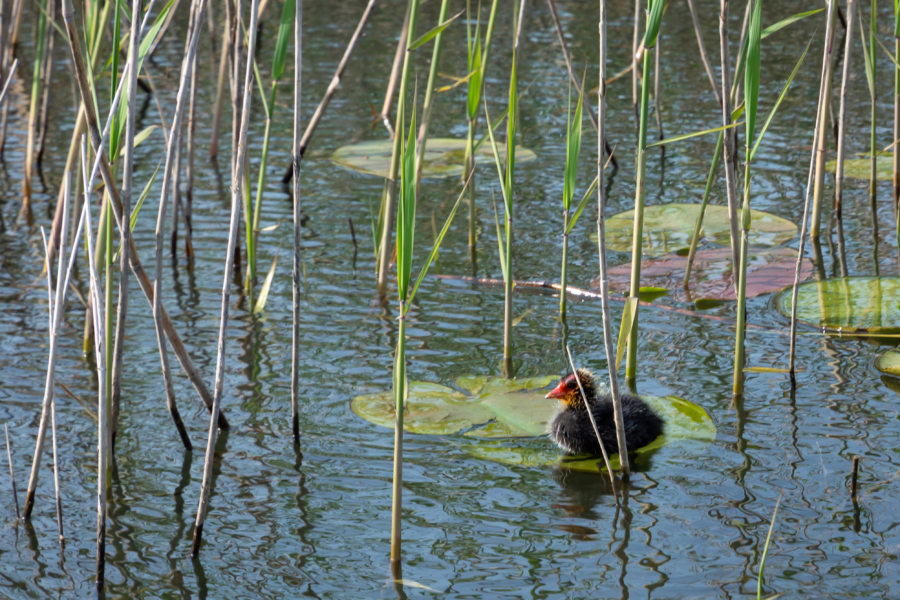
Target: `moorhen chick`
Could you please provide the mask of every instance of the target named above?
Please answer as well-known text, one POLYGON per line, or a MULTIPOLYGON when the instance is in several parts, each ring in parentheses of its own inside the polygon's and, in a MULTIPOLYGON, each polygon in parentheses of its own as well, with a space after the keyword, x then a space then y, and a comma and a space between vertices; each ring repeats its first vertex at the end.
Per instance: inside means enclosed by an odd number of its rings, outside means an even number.
MULTIPOLYGON (((557 386, 547 394, 546 398, 560 399, 560 409, 550 422, 549 431, 551 437, 566 453, 600 455, 601 451, 574 373, 570 374, 561 380, 557 386)), ((623 412, 626 443, 630 452, 648 444, 658 437, 663 431, 664 422, 646 403, 637 396, 622 394, 620 398, 623 412)), ((603 444, 608 454, 616 453, 618 446, 616 434, 612 399, 609 393, 598 394, 593 374, 585 369, 578 369, 577 374, 589 402, 603 444)))

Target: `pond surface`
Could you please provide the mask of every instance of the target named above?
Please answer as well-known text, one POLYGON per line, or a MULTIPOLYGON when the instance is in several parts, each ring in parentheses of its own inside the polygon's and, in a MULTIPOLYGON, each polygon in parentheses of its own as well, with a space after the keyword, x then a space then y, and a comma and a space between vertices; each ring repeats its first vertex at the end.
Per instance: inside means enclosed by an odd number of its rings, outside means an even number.
MULTIPOLYGON (((233 427, 218 443, 215 487, 199 560, 190 559, 190 539, 198 500, 208 419, 187 379, 176 372, 177 397, 196 451, 185 454, 167 413, 150 310, 132 283, 116 475, 111 483, 106 596, 112 598, 446 597, 451 598, 732 598, 754 596, 760 558, 775 504, 781 498, 765 569, 764 597, 871 598, 900 596, 900 514, 897 510, 900 434, 897 393, 872 364, 885 345, 858 337, 831 337, 801 326, 796 392, 783 372, 748 373, 743 401, 731 400, 734 304, 701 309, 662 298, 640 312, 638 391, 683 397, 707 409, 719 431, 711 444, 668 444, 639 465, 618 510, 604 477, 554 468, 513 466, 472 457, 463 437, 406 434, 402 586, 390 583, 388 566, 393 432, 356 417, 349 407, 353 396, 390 389, 396 302, 383 306, 375 292, 371 226, 383 187, 380 179, 337 168, 328 157, 340 145, 383 137, 381 126, 370 128, 372 107, 380 107, 402 13, 400 2, 379 7, 303 163, 304 265, 301 431, 299 450, 292 444, 290 414, 291 200, 279 184, 290 149, 290 93, 280 94, 262 220, 261 268, 279 261, 268 305, 259 316, 237 301, 229 324, 224 409, 233 427), (850 501, 851 457, 860 456, 859 502, 850 501)), ((93 595, 96 509, 96 379, 80 352, 84 309, 70 296, 57 368, 59 456, 66 544, 57 544, 50 457, 45 454, 32 524, 16 523, 6 476, 0 484, 0 591, 16 598, 83 597, 93 595)), ((0 420, 8 424, 21 503, 33 452, 44 382, 48 344, 40 233, 18 221, 29 86, 21 78, 13 85, 9 131, 0 176, 0 420)), ((514 273, 519 280, 559 278, 562 181, 568 84, 551 19, 541 1, 528 5, 521 59, 521 141, 539 157, 517 169, 514 273)), ((194 197, 194 267, 180 255, 165 264, 164 303, 203 375, 212 383, 229 204, 227 154, 214 164, 206 160, 218 53, 203 36, 194 197)), ((462 375, 498 375, 502 360, 503 289, 430 276, 423 282, 409 321, 409 377, 448 385, 462 375)), ((821 51, 818 39, 760 149, 753 177, 753 207, 800 223, 821 51)), ((662 115, 667 135, 715 127, 721 118, 700 64, 686 6, 672 2, 662 25, 662 115)), ((878 184, 878 234, 873 236, 866 181, 845 185, 843 257, 828 234, 820 254, 808 251, 820 274, 896 274, 898 260, 888 182, 878 184)), ((514 370, 519 377, 565 373, 558 296, 519 289, 514 297, 514 370)), ((305 2, 304 114, 313 113, 362 9, 359 3, 305 2)), ((699 202, 715 140, 706 136, 650 152, 646 192, 651 204, 699 202)), ((74 119, 72 89, 55 85, 49 145, 34 202, 36 222, 48 227, 74 119)), ((610 86, 611 131, 621 167, 608 178, 610 214, 632 208, 634 178, 630 86, 627 76, 610 86)), ((788 321, 776 311, 773 293, 749 302, 747 364, 752 367, 787 367, 788 321)), ((768 111, 809 38, 824 28, 821 20, 792 26, 764 41, 761 110, 768 111)), ((178 22, 149 66, 161 106, 147 95, 140 127, 170 118, 184 31, 178 22)), ((579 364, 605 371, 599 301, 570 301, 567 338, 579 364)), ((418 211, 416 270, 459 191, 454 178, 424 181, 418 211)), ((494 168, 479 170, 477 276, 500 277, 490 198, 499 196, 494 168)), ((596 8, 564 1, 560 13, 578 69, 596 57, 596 8)), ((593 202, 570 238, 570 284, 585 288, 597 272, 593 202)), ((498 22, 487 87, 489 101, 498 115, 505 103, 512 20, 504 14, 498 22)), ((471 275, 465 211, 459 212, 432 274, 471 275)), ((850 78, 849 151, 865 152, 868 142, 868 96, 862 67, 850 78)), ((611 3, 610 73, 625 67, 630 49, 632 5, 611 3)), ((464 137, 464 87, 439 95, 432 133, 464 137)), ((146 265, 151 263, 158 186, 139 217, 135 238, 146 265)), ((889 63, 879 55, 879 146, 890 141, 889 63)), ((441 72, 464 75, 464 26, 449 28, 441 72)), ((146 183, 165 151, 158 130, 139 150, 137 182, 146 183)), ((717 50, 717 2, 699 2, 707 49, 717 50)), ((578 196, 593 176, 596 146, 588 123, 578 196)), ((277 17, 274 4, 267 13, 259 64, 268 69, 277 17)), ((800 9, 794 2, 766 2, 764 26, 800 9)), ((58 53, 56 81, 68 82, 68 60, 58 53)), ((891 17, 886 6, 878 27, 889 41, 891 17)), ((422 23, 436 22, 435 2, 426 4, 422 23)), ((521 443, 549 448, 550 440, 535 437, 521 443)), ((417 72, 420 88, 428 72, 423 59, 417 72)), ((627 262, 627 254, 613 252, 612 264, 627 262)), ((29 12, 24 24, 28 40, 34 23, 29 12)), ((75 284, 86 290, 83 268, 75 284)))

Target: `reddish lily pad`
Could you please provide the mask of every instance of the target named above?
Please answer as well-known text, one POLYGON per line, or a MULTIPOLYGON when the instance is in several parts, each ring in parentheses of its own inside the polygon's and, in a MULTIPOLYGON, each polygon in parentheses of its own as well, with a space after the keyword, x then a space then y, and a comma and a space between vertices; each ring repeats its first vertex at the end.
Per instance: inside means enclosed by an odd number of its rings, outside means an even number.
MULTIPOLYGON (((393 148, 393 140, 387 139, 361 142, 340 147, 332 155, 331 160, 340 166, 363 173, 388 178, 393 148)), ((437 177, 462 176, 465 157, 466 140, 453 138, 428 138, 423 159, 422 173, 423 177, 437 177)), ((482 144, 475 152, 476 162, 487 162, 493 165, 494 157, 490 144, 482 144)), ((536 159, 535 152, 520 146, 516 146, 516 162, 528 162, 536 159)))
MULTIPOLYGON (((689 248, 694 225, 701 208, 701 204, 672 204, 647 206, 644 211, 643 242, 643 253, 647 256, 659 256, 689 248)), ((788 220, 766 212, 751 209, 751 224, 748 238, 751 245, 768 247, 777 246, 795 237, 798 231, 796 226, 788 220)), ((730 229, 727 206, 707 205, 701 232, 701 242, 712 242, 722 246, 730 246, 730 229)), ((620 252, 631 252, 633 220, 634 211, 630 210, 615 215, 606 221, 607 247, 620 252)))
MULTIPOLYGON (((655 259, 645 260, 641 266, 641 283, 671 290, 669 295, 679 301, 703 302, 708 301, 732 301, 736 299, 733 280, 732 257, 730 248, 701 249, 696 253, 688 289, 683 287, 683 278, 687 263, 687 256, 671 254, 655 259)), ((791 248, 782 247, 753 252, 748 256, 746 297, 750 298, 779 290, 793 284, 796 265, 797 251, 791 248)), ((624 264, 609 269, 610 289, 628 294, 630 283, 630 264, 624 264)), ((801 262, 800 281, 806 280, 812 274, 812 264, 807 258, 801 262)), ((600 287, 596 279, 591 283, 591 287, 600 287)))
MULTIPOLYGON (((798 287, 797 319, 834 332, 900 333, 900 277, 848 277, 806 282, 798 287)), ((777 308, 784 316, 789 316, 791 311, 791 289, 785 289, 777 298, 777 308)))

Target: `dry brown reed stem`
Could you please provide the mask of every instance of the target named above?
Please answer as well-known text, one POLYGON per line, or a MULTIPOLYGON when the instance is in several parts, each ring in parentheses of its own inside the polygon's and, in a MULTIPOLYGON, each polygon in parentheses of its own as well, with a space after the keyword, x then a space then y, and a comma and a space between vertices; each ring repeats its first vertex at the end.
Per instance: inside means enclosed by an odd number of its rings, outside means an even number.
POLYGON ((93 320, 95 329, 94 342, 98 386, 98 402, 97 415, 98 419, 97 512, 96 579, 96 588, 100 594, 103 590, 105 579, 105 555, 107 500, 107 469, 109 458, 109 436, 106 391, 106 337, 105 330, 106 324, 101 307, 101 292, 100 283, 95 266, 90 208, 94 177, 88 175, 86 142, 82 142, 82 174, 84 182, 84 210, 87 223, 86 232, 90 281, 91 308, 93 312, 93 320))
MULTIPOLYGON (((893 198, 895 209, 900 211, 900 177, 900 150, 896 145, 900 137, 900 66, 894 64, 893 69, 895 81, 894 87, 893 116, 893 135, 892 162, 893 172, 892 176, 893 188, 893 198)), ((900 37, 895 36, 894 43, 894 57, 900 57, 900 37)), ((874 55, 871 59, 875 61, 874 55)))
POLYGON ((846 9, 846 20, 845 43, 838 115, 837 125, 838 125, 837 139, 836 162, 834 180, 834 217, 840 219, 842 215, 842 189, 844 168, 846 111, 847 91, 850 69, 850 62, 853 39, 853 28, 857 13, 855 0, 847 0, 846 9))
MULTIPOLYGON (((112 199, 111 207, 118 226, 122 225, 122 207, 118 189, 110 173, 110 168, 102 146, 100 133, 95 118, 96 113, 89 90, 83 58, 78 44, 73 22, 74 11, 71 0, 63 0, 63 17, 76 70, 76 79, 83 104, 90 109, 85 111, 92 143, 98 156, 100 171, 104 184, 112 199)), ((194 365, 181 339, 163 307, 161 315, 164 330, 182 368, 197 391, 207 408, 211 410, 213 397, 201 375, 194 365)), ((132 237, 129 242, 129 255, 131 269, 135 275, 143 293, 152 306, 153 299, 152 283, 141 263, 132 237)), ((219 413, 219 427, 225 429, 229 427, 225 414, 219 413)))
MULTIPOLYGON (((739 253, 739 244, 737 194, 737 187, 735 167, 736 128, 729 128, 724 130, 723 158, 726 177, 726 190, 730 227, 730 235, 733 265, 733 272, 737 273, 740 262, 739 253)), ((721 66, 721 94, 722 120, 723 126, 729 125, 732 120, 731 90, 730 75, 730 64, 728 42, 728 0, 720 0, 719 27, 721 66)), ((735 277, 734 285, 736 293, 738 284, 735 277)))
MULTIPOLYGON (((555 0, 547 0, 549 8, 566 65, 570 82, 574 89, 576 97, 582 95, 583 91, 580 82, 575 75, 570 52, 566 43, 560 20, 559 19, 555 0)), ((595 130, 598 130, 598 118, 591 103, 587 102, 582 105, 586 108, 589 119, 595 130)), ((603 148, 610 159, 614 167, 618 167, 617 160, 613 154, 610 145, 604 136, 603 141, 603 148)))
MULTIPOLYGON (((134 137, 135 102, 137 79, 137 73, 133 66, 136 60, 141 29, 140 24, 140 0, 132 0, 131 31, 129 42, 128 61, 122 77, 127 79, 125 85, 127 106, 125 128, 125 138, 123 146, 122 183, 121 197, 123 222, 130 224, 133 187, 134 137)), ((112 397, 110 421, 112 425, 111 432, 111 450, 115 453, 115 448, 121 397, 121 385, 124 350, 124 337, 127 319, 130 227, 124 227, 119 230, 120 235, 119 256, 119 289, 113 350, 112 397)))
MULTIPOLYGON (((597 146, 598 154, 597 172, 598 190, 598 212, 597 217, 598 253, 601 302, 604 347, 606 356, 610 392, 614 405, 620 405, 619 389, 612 335, 612 322, 609 306, 609 290, 608 269, 606 252, 605 215, 606 199, 604 181, 604 163, 601 150, 605 132, 605 118, 607 35, 606 0, 600 0, 600 10, 598 27, 599 35, 599 76, 597 118, 598 130, 597 146)), ((630 469, 623 423, 618 418, 621 413, 621 409, 614 412, 618 446, 620 454, 620 463, 625 474, 629 475, 630 469)))
MULTIPOLYGON (((50 98, 51 92, 51 78, 53 70, 53 55, 55 48, 55 38, 54 31, 52 25, 48 27, 48 33, 46 37, 46 45, 41 66, 41 104, 38 118, 40 128, 35 150, 35 160, 39 166, 42 162, 43 154, 48 127, 50 98)), ((47 8, 47 19, 50 24, 54 23, 56 18, 56 1, 50 1, 47 8)))
MULTIPOLYGON (((220 52, 216 91, 212 123, 212 128, 209 151, 209 158, 214 159, 218 156, 219 136, 219 132, 221 124, 221 116, 222 112, 224 84, 228 70, 228 61, 232 30, 231 21, 228 15, 228 8, 230 5, 230 0, 226 0, 224 3, 226 7, 226 18, 223 25, 224 30, 222 46, 220 52)), ((212 14, 214 6, 210 8, 210 14, 212 14)))
POLYGON ((5 436, 6 440, 6 446, 11 486, 11 490, 13 497, 16 517, 17 521, 20 517, 20 513, 13 465, 11 453, 12 454, 8 433, 8 424, 4 423, 5 436))
POLYGON ((176 398, 171 376, 161 317, 162 255, 165 232, 165 219, 169 189, 174 194, 177 190, 182 126, 190 78, 194 71, 193 66, 196 60, 197 47, 202 27, 201 18, 206 0, 202 0, 192 5, 186 42, 186 52, 182 63, 178 90, 176 96, 176 106, 167 142, 166 157, 163 174, 155 233, 155 273, 153 291, 153 313, 162 372, 166 394, 166 405, 175 424, 184 447, 188 451, 192 450, 192 445, 177 407, 176 398))
MULTIPOLYGON (((804 206, 800 232, 798 252, 795 267, 795 274, 792 289, 791 311, 789 333, 789 363, 788 370, 792 386, 796 384, 795 373, 797 310, 797 302, 801 268, 804 255, 807 227, 810 211, 810 198, 814 178, 819 136, 824 134, 824 128, 820 127, 820 120, 824 120, 825 116, 821 106, 829 101, 825 95, 826 83, 824 78, 827 68, 826 62, 823 62, 821 71, 820 86, 814 130, 814 134, 811 146, 811 154, 807 182, 804 195, 804 206)), ((828 36, 826 32, 825 45, 826 53, 825 60, 828 60, 827 52, 828 36)), ((815 247, 818 242, 817 238, 810 238, 815 247)))
MULTIPOLYGON (((49 352, 42 407, 37 436, 23 514, 25 520, 29 520, 34 504, 35 494, 48 423, 50 419, 51 405, 53 401, 55 385, 55 368, 59 338, 57 334, 64 309, 65 295, 68 284, 68 279, 76 252, 72 253, 69 269, 64 269, 64 245, 58 255, 56 290, 55 297, 49 305, 50 314, 49 325, 49 352)), ((65 235, 68 192, 68 177, 64 182, 65 191, 63 197, 63 238, 65 235)), ((48 295, 50 291, 50 282, 52 278, 52 270, 50 266, 49 249, 45 243, 45 264, 48 280, 48 295)))
MULTIPOLYGON (((571 354, 568 344, 565 347, 567 357, 572 373, 573 373, 580 392, 585 401, 588 416, 600 448, 602 457, 607 470, 616 505, 620 507, 620 503, 617 490, 615 483, 615 479, 607 451, 601 438, 594 416, 590 400, 584 390, 582 383, 571 354)), ((627 453, 620 455, 620 461, 624 459, 627 463, 627 453)))
POLYGON ((383 104, 379 114, 379 118, 383 123, 388 132, 389 137, 393 138, 395 133, 393 125, 390 118, 394 98, 396 94, 396 89, 400 79, 400 71, 406 51, 410 17, 407 3, 404 20, 399 39, 397 44, 383 104))
MULTIPOLYGON (((197 73, 196 60, 192 63, 187 120, 188 120, 186 145, 187 153, 187 159, 185 171, 185 188, 183 217, 185 226, 185 254, 189 261, 193 261, 194 255, 192 241, 192 216, 193 182, 195 150, 194 138, 195 134, 195 118, 194 120, 197 83, 196 78, 197 73)), ((173 257, 175 253, 174 240, 173 240, 173 257)))
MULTIPOLYGON (((853 456, 852 460, 851 477, 851 484, 850 488, 851 498, 855 504, 857 500, 858 483, 859 463, 859 456, 853 456)), ((848 31, 849 29, 849 22, 851 18, 848 13, 848 31)), ((849 14, 849 7, 848 12, 849 14)))
POLYGON ((721 105, 720 95, 716 83, 709 61, 702 38, 701 29, 697 12, 692 0, 686 0, 691 16, 695 34, 697 40, 700 58, 711 85, 712 90, 717 100, 717 103, 721 105))
MULTIPOLYGON (((23 0, 12 0, 12 2, 0 4, 0 78, 10 78, 14 72, 17 60, 14 56, 17 44, 18 32, 22 14, 23 0)), ((7 128, 8 104, 5 100, 0 100, 0 155, 2 155, 5 144, 5 136, 7 128)))
MULTIPOLYGON (((232 198, 228 242, 223 276, 222 297, 217 349, 217 358, 213 404, 211 413, 201 489, 193 536, 191 553, 192 557, 198 557, 211 491, 215 447, 218 433, 217 424, 224 384, 225 356, 232 270, 235 250, 236 249, 245 175, 244 168, 247 149, 247 136, 250 114, 250 107, 253 95, 252 85, 253 79, 252 58, 255 52, 257 36, 258 10, 258 0, 252 0, 246 54, 247 59, 244 81, 243 98, 237 147, 237 155, 234 159, 231 180, 232 198)), ((205 0, 199 0, 201 12, 205 0)))
POLYGON ((292 189, 293 211, 293 250, 292 273, 292 345, 291 368, 291 410, 292 434, 295 443, 299 443, 299 406, 300 384, 299 377, 301 332, 300 328, 301 268, 301 221, 300 170, 301 160, 300 149, 301 127, 302 55, 302 0, 296 0, 295 5, 294 32, 294 70, 293 129, 292 166, 293 185, 292 189))
POLYGON ((827 0, 827 13, 824 52, 823 53, 822 85, 821 97, 827 100, 818 104, 821 115, 816 116, 819 129, 816 134, 817 142, 815 149, 815 167, 813 185, 812 213, 809 234, 812 239, 816 239, 820 236, 821 206, 824 190, 825 164, 827 145, 826 129, 828 125, 827 117, 830 103, 833 64, 834 20, 836 0, 827 0))
POLYGON ((0 102, 5 101, 7 91, 18 66, 18 60, 16 59, 12 64, 8 74, 3 84, 2 90, 0 90, 0 102))

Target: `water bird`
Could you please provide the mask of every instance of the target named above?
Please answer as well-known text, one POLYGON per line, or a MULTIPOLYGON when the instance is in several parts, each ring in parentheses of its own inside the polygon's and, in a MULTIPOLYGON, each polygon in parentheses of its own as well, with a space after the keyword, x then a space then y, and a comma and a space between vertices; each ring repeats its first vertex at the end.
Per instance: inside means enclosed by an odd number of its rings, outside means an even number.
MULTIPOLYGON (((586 369, 577 369, 576 372, 588 401, 586 405, 574 373, 566 376, 544 397, 560 399, 559 410, 550 422, 549 431, 551 437, 566 453, 600 455, 601 451, 587 411, 589 405, 601 439, 608 454, 616 453, 618 446, 615 427, 612 398, 609 393, 598 394, 593 373, 586 369)), ((648 444, 663 432, 664 422, 646 403, 637 396, 622 394, 620 398, 623 412, 626 442, 629 452, 648 444)))

